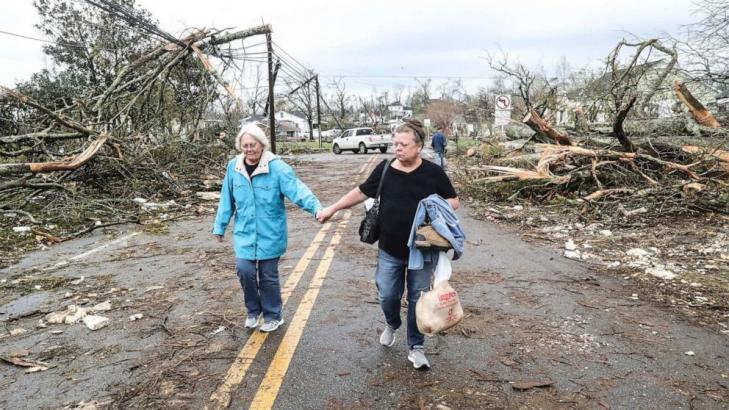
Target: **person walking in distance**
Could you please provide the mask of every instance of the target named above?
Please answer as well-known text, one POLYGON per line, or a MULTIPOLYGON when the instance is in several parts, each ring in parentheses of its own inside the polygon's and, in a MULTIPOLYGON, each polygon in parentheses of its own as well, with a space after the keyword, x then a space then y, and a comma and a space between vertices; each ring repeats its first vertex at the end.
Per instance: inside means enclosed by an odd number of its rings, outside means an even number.
POLYGON ((443 127, 438 127, 437 131, 434 135, 432 139, 431 145, 435 155, 436 162, 441 168, 445 168, 445 153, 447 144, 447 140, 443 132, 443 127))

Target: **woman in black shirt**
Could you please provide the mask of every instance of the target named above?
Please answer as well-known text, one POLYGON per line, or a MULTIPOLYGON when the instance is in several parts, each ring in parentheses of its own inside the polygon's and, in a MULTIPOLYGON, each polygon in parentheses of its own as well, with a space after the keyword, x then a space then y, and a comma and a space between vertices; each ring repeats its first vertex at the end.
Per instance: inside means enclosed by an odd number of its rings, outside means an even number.
MULTIPOLYGON (((396 331, 401 326, 400 305, 406 283, 408 292, 408 303, 407 331, 409 351, 408 358, 417 369, 431 367, 424 353, 424 335, 418 331, 415 316, 415 308, 421 292, 429 290, 431 277, 434 267, 432 263, 426 262, 421 270, 407 270, 409 251, 407 243, 418 203, 431 194, 439 194, 456 210, 460 205, 457 195, 449 179, 442 168, 428 161, 423 161, 420 154, 423 147, 425 134, 421 123, 416 120, 410 120, 397 127, 393 141, 395 157, 385 175, 380 197, 379 226, 380 230, 378 263, 375 277, 380 303, 388 323, 380 338, 380 344, 389 347, 394 344, 396 331)), ((349 208, 364 201, 369 197, 375 197, 379 181, 387 161, 378 165, 365 182, 352 190, 332 205, 320 211, 318 220, 324 222, 341 209, 349 208)))

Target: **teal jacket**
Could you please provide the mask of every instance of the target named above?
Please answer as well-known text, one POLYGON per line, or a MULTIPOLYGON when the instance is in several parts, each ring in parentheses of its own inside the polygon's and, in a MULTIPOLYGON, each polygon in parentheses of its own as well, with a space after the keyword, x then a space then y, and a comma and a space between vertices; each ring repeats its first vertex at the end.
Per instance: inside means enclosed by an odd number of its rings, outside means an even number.
POLYGON ((221 195, 213 230, 215 235, 223 235, 232 216, 234 216, 233 241, 236 258, 251 260, 265 260, 281 256, 286 251, 288 238, 284 196, 314 216, 322 207, 318 199, 298 177, 290 166, 269 151, 264 151, 258 166, 253 173, 253 178, 248 176, 243 161, 243 154, 239 155, 228 163, 226 174, 222 184, 221 195))

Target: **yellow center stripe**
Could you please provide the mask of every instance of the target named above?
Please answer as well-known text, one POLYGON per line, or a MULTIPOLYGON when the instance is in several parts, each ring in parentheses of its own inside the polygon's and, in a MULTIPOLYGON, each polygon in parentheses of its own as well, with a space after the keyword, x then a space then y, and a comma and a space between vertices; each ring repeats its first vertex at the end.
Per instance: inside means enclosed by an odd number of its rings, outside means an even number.
MULTIPOLYGON (((241 383, 251 364, 268 336, 268 333, 260 332, 252 332, 245 345, 237 356, 229 369, 223 382, 214 393, 210 397, 211 402, 204 408, 209 409, 216 409, 227 408, 230 403, 232 389, 241 383)), ((282 289, 282 305, 285 305, 289 297, 308 266, 313 256, 320 246, 327 232, 331 228, 331 223, 327 222, 320 230, 295 267, 282 289)))
POLYGON ((334 250, 341 240, 342 231, 346 226, 351 215, 351 211, 347 211, 328 246, 311 282, 290 323, 278 349, 249 409, 259 410, 272 408, 288 368, 313 308, 317 297, 334 257, 334 250))

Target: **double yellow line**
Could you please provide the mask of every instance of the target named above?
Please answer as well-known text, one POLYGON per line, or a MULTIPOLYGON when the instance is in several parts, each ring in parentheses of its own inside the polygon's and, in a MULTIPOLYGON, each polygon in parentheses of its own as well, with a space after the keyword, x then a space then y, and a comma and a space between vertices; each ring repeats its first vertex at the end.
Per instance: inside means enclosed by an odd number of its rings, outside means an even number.
MULTIPOLYGON (((342 232, 347 225, 351 215, 351 211, 346 211, 340 221, 309 286, 295 313, 290 321, 285 334, 262 382, 251 404, 251 409, 271 409, 312 310, 320 289, 332 262, 335 249, 341 239, 342 232)), ((253 332, 231 365, 222 383, 211 396, 205 408, 210 410, 227 408, 230 404, 233 391, 242 381, 268 336, 266 332, 253 332)), ((285 307, 288 300, 332 226, 332 222, 327 222, 323 226, 298 262, 282 289, 282 303, 285 307)), ((359 168, 358 175, 362 176, 380 156, 375 155, 359 168)))

